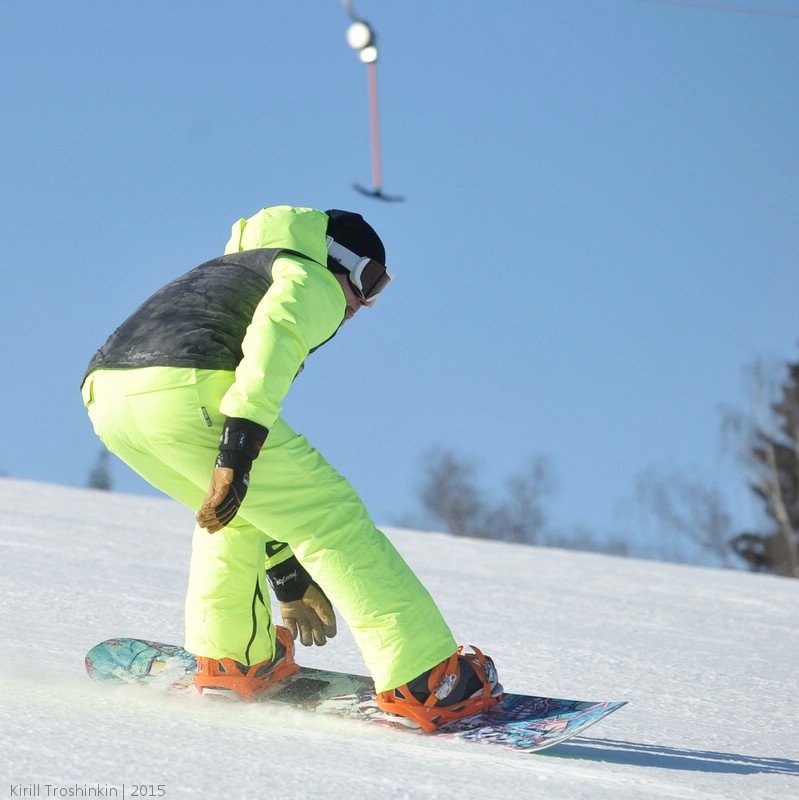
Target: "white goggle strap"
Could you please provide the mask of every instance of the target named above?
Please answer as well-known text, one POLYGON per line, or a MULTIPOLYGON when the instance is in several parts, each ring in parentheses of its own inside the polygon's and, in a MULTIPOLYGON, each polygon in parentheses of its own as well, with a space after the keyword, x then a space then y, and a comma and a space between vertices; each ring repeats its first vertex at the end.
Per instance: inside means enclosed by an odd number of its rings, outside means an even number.
POLYGON ((371 259, 365 259, 338 243, 331 237, 327 235, 326 239, 328 255, 334 260, 351 273, 355 272, 362 262, 367 262, 371 259))

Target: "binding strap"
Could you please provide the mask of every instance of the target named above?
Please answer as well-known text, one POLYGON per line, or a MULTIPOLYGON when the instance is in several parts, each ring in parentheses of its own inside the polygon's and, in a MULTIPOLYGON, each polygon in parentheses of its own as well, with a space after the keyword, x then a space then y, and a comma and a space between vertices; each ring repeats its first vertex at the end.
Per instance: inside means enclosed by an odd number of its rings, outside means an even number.
MULTIPOLYGON (((469 660, 482 684, 481 694, 449 705, 439 706, 440 699, 432 687, 428 696, 424 702, 420 702, 413 694, 406 683, 393 690, 376 695, 376 703, 382 710, 412 720, 426 733, 431 733, 443 725, 481 712, 497 704, 501 698, 492 695, 486 672, 486 658, 478 648, 472 645, 476 658, 469 660)), ((456 652, 431 673, 431 682, 434 682, 439 690, 449 675, 457 676, 460 674, 459 661, 463 649, 461 645, 456 652)))

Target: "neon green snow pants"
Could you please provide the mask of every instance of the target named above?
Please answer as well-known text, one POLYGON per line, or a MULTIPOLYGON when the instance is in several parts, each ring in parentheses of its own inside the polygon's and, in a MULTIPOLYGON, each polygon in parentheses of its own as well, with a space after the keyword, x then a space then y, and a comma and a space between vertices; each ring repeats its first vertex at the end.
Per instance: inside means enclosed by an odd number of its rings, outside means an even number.
MULTIPOLYGON (((307 441, 278 419, 252 469, 249 490, 236 518, 216 535, 195 527, 186 606, 185 648, 197 655, 254 664, 273 657, 274 634, 265 582, 265 546, 270 539, 288 543, 295 556, 320 585, 350 627, 379 692, 401 685, 450 656, 457 646, 434 601, 387 538, 375 526, 354 490, 307 441)), ((224 418, 218 411, 220 400, 233 381, 233 373, 184 368, 152 367, 128 370, 99 370, 89 375, 81 390, 95 431, 107 448, 158 489, 196 511, 200 507, 209 484, 224 418)))

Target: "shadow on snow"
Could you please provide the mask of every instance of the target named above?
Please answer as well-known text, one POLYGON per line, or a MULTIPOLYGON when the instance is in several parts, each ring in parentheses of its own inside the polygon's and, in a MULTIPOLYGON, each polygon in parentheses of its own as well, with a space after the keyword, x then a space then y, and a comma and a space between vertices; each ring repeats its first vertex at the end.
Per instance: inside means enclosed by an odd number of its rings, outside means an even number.
POLYGON ((744 775, 761 773, 799 775, 799 762, 787 759, 759 757, 699 750, 686 750, 656 745, 648 745, 604 739, 587 739, 575 738, 569 742, 559 745, 540 755, 559 758, 578 758, 647 767, 713 773, 739 774, 744 775))

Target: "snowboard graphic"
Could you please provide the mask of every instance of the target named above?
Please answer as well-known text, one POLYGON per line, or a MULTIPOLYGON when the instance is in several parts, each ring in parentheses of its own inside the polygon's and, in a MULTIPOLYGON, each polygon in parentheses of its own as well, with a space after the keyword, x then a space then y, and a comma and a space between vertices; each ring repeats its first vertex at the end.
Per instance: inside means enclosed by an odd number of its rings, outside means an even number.
MULTIPOLYGON (((513 750, 529 752, 539 751, 571 738, 622 706, 627 702, 592 702, 541 697, 507 693, 503 701, 489 711, 447 724, 429 736, 498 745, 513 750)), ((104 640, 86 654, 86 669, 91 679, 108 684, 137 684, 153 686, 175 692, 193 690, 193 674, 196 668, 194 656, 178 646, 130 638, 104 640)), ((374 685, 368 677, 301 667, 297 672, 281 682, 259 702, 282 703, 305 711, 363 720, 373 725, 396 726, 377 716, 380 712, 373 703, 374 685)), ((405 731, 419 734, 418 730, 402 727, 405 731)))

